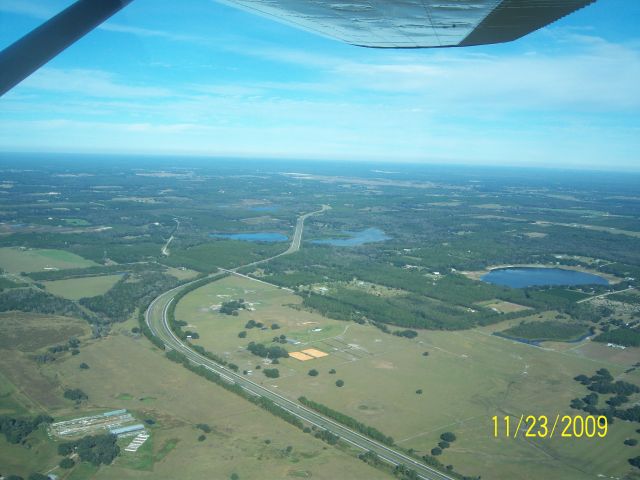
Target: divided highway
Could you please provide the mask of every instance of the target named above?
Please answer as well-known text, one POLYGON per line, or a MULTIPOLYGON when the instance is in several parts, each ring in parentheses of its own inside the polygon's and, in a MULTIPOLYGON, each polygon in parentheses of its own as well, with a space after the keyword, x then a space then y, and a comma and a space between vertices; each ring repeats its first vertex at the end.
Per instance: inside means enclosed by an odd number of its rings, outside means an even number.
MULTIPOLYGON (((167 312, 176 295, 179 291, 192 283, 191 282, 170 290, 157 297, 150 305, 145 313, 146 322, 152 333, 163 342, 168 350, 173 349, 183 354, 192 362, 197 365, 201 365, 217 373, 228 382, 237 384, 251 394, 267 398, 284 409, 308 423, 329 431, 349 443, 365 451, 371 451, 375 453, 382 459, 393 465, 403 464, 414 470, 425 480, 453 480, 451 477, 419 462, 401 452, 375 441, 301 405, 295 400, 290 399, 220 365, 192 350, 188 344, 182 342, 172 331, 169 326, 167 312)), ((308 216, 325 211, 329 206, 323 206, 322 210, 303 215, 298 218, 291 245, 288 250, 274 257, 249 264, 243 267, 265 262, 282 255, 292 253, 299 250, 304 226, 304 221, 308 216)), ((212 274, 209 278, 222 277, 226 272, 234 273, 239 267, 235 269, 212 274)))

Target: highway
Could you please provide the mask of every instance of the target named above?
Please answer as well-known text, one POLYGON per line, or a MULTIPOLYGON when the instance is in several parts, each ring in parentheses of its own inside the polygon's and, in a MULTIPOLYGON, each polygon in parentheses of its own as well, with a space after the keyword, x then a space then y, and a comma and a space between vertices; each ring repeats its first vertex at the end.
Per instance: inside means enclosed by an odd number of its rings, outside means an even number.
MULTIPOLYGON (((403 464, 417 472, 422 479, 429 480, 453 480, 451 477, 419 462, 401 452, 382 444, 344 426, 300 404, 296 400, 288 398, 265 387, 253 381, 248 378, 222 366, 199 354, 190 348, 188 344, 182 342, 172 331, 169 326, 167 312, 177 293, 194 281, 172 289, 158 296, 149 306, 145 314, 146 322, 152 333, 162 340, 168 350, 173 349, 183 354, 192 362, 197 365, 201 365, 217 373, 226 381, 240 385, 244 390, 251 394, 267 398, 307 423, 329 431, 338 436, 343 440, 364 451, 371 451, 375 453, 383 460, 393 465, 403 464)), ((287 251, 271 258, 245 265, 243 267, 264 262, 282 255, 292 253, 299 250, 304 226, 304 221, 308 216, 325 211, 329 206, 323 206, 322 210, 303 215, 298 218, 291 245, 287 251)), ((221 271, 210 275, 209 278, 221 277, 228 272, 235 273, 236 269, 226 271, 221 271)))

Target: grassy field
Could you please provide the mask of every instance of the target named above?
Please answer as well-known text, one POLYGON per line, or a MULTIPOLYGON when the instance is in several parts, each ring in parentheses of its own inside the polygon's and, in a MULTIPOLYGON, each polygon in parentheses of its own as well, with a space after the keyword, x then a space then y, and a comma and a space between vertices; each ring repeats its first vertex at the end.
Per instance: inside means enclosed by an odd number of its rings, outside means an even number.
MULTIPOLYGON (((178 304, 176 318, 190 322, 190 328, 201 334, 198 343, 238 364, 241 369, 252 369, 253 380, 270 386, 292 398, 304 395, 367 423, 394 437, 401 446, 426 453, 435 446, 441 432, 454 431, 459 438, 440 458, 444 464, 453 464, 457 471, 486 478, 544 478, 583 479, 599 475, 623 476, 629 469, 626 459, 631 457, 630 449, 623 449, 622 440, 634 434, 637 425, 616 421, 606 439, 561 439, 543 440, 492 438, 492 415, 538 415, 577 414, 568 408, 571 398, 587 395, 586 389, 571 378, 581 373, 592 374, 597 368, 608 367, 617 376, 637 360, 637 352, 625 357, 603 346, 588 345, 592 350, 581 350, 582 344, 555 349, 555 343, 543 349, 495 337, 486 328, 454 332, 423 331, 414 341, 387 335, 373 327, 332 320, 290 307, 299 305, 299 298, 281 289, 235 277, 229 277, 191 292, 178 304), (303 341, 301 345, 282 345, 290 351, 313 347, 328 353, 327 357, 303 362, 292 358, 279 360, 280 379, 267 379, 254 367, 264 361, 244 350, 249 341, 265 342, 280 334, 303 341), (238 316, 226 316, 212 310, 211 305, 243 297, 255 311, 241 310, 238 316), (268 328, 274 321, 282 327, 279 331, 250 329, 244 340, 236 336, 249 319, 263 322, 268 328), (312 367, 321 373, 315 378, 306 374, 312 367), (342 389, 335 386, 337 378, 346 382, 342 389), (597 441, 598 456, 592 454, 597 441)), ((636 371, 625 376, 627 381, 640 383, 640 375, 636 371)), ((556 312, 548 312, 542 319, 552 319, 556 312)))
MULTIPOLYGON (((194 479, 229 478, 234 471, 243 479, 288 478, 311 478, 318 479, 353 478, 381 479, 389 477, 346 454, 317 440, 234 395, 170 362, 145 339, 127 333, 132 324, 122 325, 120 332, 107 338, 83 343, 77 356, 68 355, 50 364, 40 366, 22 353, 0 349, 0 412, 15 414, 45 411, 58 418, 76 417, 107 409, 128 408, 139 420, 152 419, 157 422, 151 428, 150 442, 136 453, 124 452, 111 466, 98 468, 82 464, 72 470, 67 478, 72 480, 99 479, 166 479, 185 478, 194 479), (63 387, 82 388, 89 396, 89 401, 78 408, 62 397, 63 387), (194 426, 199 423, 206 423, 213 428, 204 441, 197 441, 202 432, 194 426), (81 361, 91 366, 87 371, 78 369, 81 361), (288 445, 294 447, 290 453, 285 452, 288 445)), ((0 462, 2 473, 11 472, 25 477, 33 471, 48 471, 61 459, 55 453, 55 444, 38 435, 30 436, 28 442, 32 447, 10 445, 0 437, 0 462)))
POLYGON ((67 317, 18 312, 5 312, 0 314, 0 349, 17 350, 32 352, 46 346, 65 342, 72 336, 79 337, 89 332, 89 327, 86 321, 67 317))
POLYGON ((477 305, 492 309, 500 313, 510 313, 517 312, 530 309, 531 308, 510 302, 496 299, 488 300, 489 301, 478 302, 477 305))
POLYGON ((66 269, 87 267, 97 265, 97 264, 72 253, 60 250, 46 249, 24 249, 17 247, 5 247, 0 249, 0 267, 11 273, 42 271, 46 268, 66 269))
POLYGON ((121 277, 121 275, 106 275, 102 276, 94 276, 43 282, 48 292, 67 299, 76 300, 85 297, 90 297, 105 294, 121 277))

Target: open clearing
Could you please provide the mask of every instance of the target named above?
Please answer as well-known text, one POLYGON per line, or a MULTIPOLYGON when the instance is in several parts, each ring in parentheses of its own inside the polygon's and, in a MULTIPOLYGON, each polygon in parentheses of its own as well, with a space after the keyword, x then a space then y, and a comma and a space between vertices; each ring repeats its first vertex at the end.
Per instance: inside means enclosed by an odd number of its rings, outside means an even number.
MULTIPOLYGON (((68 479, 194 479, 229 478, 234 471, 243 479, 286 478, 309 478, 331 480, 337 478, 363 478, 379 480, 389 477, 346 454, 317 440, 236 396, 169 361, 145 339, 127 333, 134 324, 130 322, 119 333, 81 345, 81 354, 74 356, 67 355, 53 363, 42 366, 18 352, 0 349, 0 412, 12 414, 46 411, 57 419, 67 419, 125 407, 140 419, 152 419, 157 422, 150 427, 151 437, 137 452, 123 452, 111 466, 97 468, 83 463, 72 471, 68 479), (83 389, 89 396, 89 401, 78 408, 62 397, 63 386, 83 389), (196 440, 202 432, 194 427, 199 423, 207 423, 213 429, 202 442, 196 440), (91 369, 81 371, 78 365, 85 361, 91 369), (288 445, 293 447, 291 454, 284 451, 288 445)), ((11 472, 27 477, 32 471, 47 471, 61 460, 55 453, 56 445, 41 432, 29 437, 28 444, 33 447, 10 445, 0 437, 0 463, 3 473, 11 472)), ((123 449, 131 442, 130 438, 120 442, 123 449)))
POLYGON ((90 297, 105 294, 121 277, 121 275, 106 275, 102 276, 94 276, 43 282, 47 290, 51 293, 68 299, 75 300, 85 297, 90 297))
POLYGON ((89 332, 89 325, 83 320, 73 318, 40 314, 17 312, 5 312, 0 314, 0 349, 17 350, 32 352, 44 347, 58 343, 65 343, 72 336, 79 337, 89 332))
POLYGON ((488 308, 489 308, 499 313, 508 313, 517 312, 525 310, 529 310, 532 308, 502 300, 495 299, 493 300, 479 302, 476 304, 488 308))
MULTIPOLYGON (((189 293, 178 304, 176 318, 190 323, 188 328, 200 333, 200 339, 194 342, 224 356, 244 369, 252 369, 252 379, 291 398, 303 395, 349 415, 390 435, 404 447, 426 453, 435 446, 442 431, 453 431, 459 439, 439 457, 444 464, 454 464, 457 471, 489 478, 542 478, 585 479, 599 475, 623 476, 628 470, 626 460, 631 453, 622 448, 622 441, 633 434, 637 425, 619 421, 612 425, 606 439, 560 439, 544 440, 492 438, 492 415, 538 415, 577 414, 568 407, 571 399, 589 392, 572 378, 581 373, 592 375, 599 367, 607 367, 615 377, 631 365, 633 356, 624 357, 603 345, 588 344, 593 351, 574 346, 564 351, 539 348, 493 336, 485 328, 455 332, 423 331, 413 340, 388 335, 371 326, 333 320, 299 309, 300 298, 281 289, 238 277, 228 277, 189 293), (270 343, 272 338, 283 334, 302 343, 280 345, 291 351, 303 352, 313 347, 330 355, 312 360, 280 359, 280 379, 267 379, 254 367, 268 362, 245 351, 249 341, 270 343), (219 314, 214 307, 222 302, 242 298, 252 306, 235 316, 219 314), (246 338, 237 338, 249 319, 265 324, 266 330, 249 329, 246 338), (311 367, 321 372, 313 378, 307 374, 311 367), (337 378, 346 382, 342 389, 335 386, 337 378), (274 323, 282 327, 276 331, 268 328, 274 323), (591 455, 596 441, 599 454, 591 455)), ((640 383, 638 370, 624 376, 627 381, 640 383)))
POLYGON ((60 250, 48 249, 25 249, 18 247, 4 247, 0 249, 0 267, 8 272, 13 273, 41 271, 47 269, 65 269, 89 267, 97 265, 96 263, 69 252, 60 250))

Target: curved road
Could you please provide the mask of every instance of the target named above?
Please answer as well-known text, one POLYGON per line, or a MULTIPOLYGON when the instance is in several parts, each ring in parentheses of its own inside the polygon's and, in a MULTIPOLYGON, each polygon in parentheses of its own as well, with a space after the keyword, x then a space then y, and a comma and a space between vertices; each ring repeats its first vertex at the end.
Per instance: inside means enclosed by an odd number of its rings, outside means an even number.
MULTIPOLYGON (((194 364, 203 366, 217 373, 226 381, 240 385, 243 389, 253 395, 266 397, 284 409, 308 423, 329 431, 349 443, 365 451, 373 451, 382 459, 393 465, 403 464, 408 467, 414 469, 424 480, 454 480, 450 476, 431 468, 396 450, 369 438, 338 423, 300 404, 295 400, 286 397, 266 388, 239 374, 218 364, 194 351, 186 344, 181 341, 171 330, 168 323, 167 312, 177 293, 182 289, 194 281, 177 287, 166 292, 157 297, 149 306, 145 314, 146 322, 153 334, 162 340, 168 350, 174 349, 185 355, 194 364)), ((234 273, 237 269, 265 262, 277 257, 299 251, 301 242, 304 220, 311 215, 323 212, 331 207, 324 205, 321 210, 303 215, 298 218, 292 242, 288 250, 278 255, 233 269, 211 274, 209 278, 221 277, 227 272, 234 273)))

